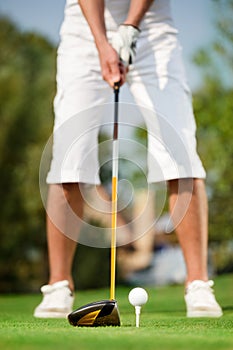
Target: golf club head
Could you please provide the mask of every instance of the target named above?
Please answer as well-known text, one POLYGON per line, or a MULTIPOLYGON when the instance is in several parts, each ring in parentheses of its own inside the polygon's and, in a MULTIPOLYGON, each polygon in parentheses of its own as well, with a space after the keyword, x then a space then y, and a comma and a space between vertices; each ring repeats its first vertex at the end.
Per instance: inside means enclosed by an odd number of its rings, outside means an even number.
POLYGON ((75 310, 68 315, 68 320, 71 325, 81 327, 87 327, 110 326, 120 326, 120 318, 116 300, 101 300, 103 301, 92 302, 94 303, 87 304, 75 310))

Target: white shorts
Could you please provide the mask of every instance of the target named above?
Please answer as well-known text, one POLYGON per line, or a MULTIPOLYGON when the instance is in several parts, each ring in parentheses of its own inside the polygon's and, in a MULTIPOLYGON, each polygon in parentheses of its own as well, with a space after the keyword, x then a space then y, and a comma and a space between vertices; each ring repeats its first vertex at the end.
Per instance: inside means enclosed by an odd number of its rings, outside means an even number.
MULTIPOLYGON (((137 54, 135 62, 130 68, 127 78, 127 84, 136 104, 125 99, 119 110, 120 128, 124 128, 124 113, 132 114, 130 125, 134 126, 134 111, 140 110, 144 118, 148 133, 148 182, 157 182, 180 178, 205 178, 205 172, 196 150, 196 127, 192 107, 191 95, 186 80, 182 58, 182 51, 177 38, 177 32, 172 23, 169 13, 169 0, 156 0, 141 25, 141 31, 137 46, 137 54)), ((98 54, 88 26, 80 11, 79 5, 72 0, 68 0, 65 18, 61 31, 61 42, 58 49, 57 66, 57 93, 54 101, 55 121, 53 139, 53 155, 50 170, 47 177, 47 183, 80 182, 94 184, 99 184, 99 157, 98 136, 100 127, 106 119, 106 114, 109 115, 109 123, 113 122, 113 91, 102 78, 100 68, 98 54)), ((109 39, 122 21, 127 1, 122 0, 122 6, 116 4, 116 0, 107 0, 107 4, 111 8, 106 10, 106 20, 109 39), (118 13, 120 8, 122 12, 118 13)))

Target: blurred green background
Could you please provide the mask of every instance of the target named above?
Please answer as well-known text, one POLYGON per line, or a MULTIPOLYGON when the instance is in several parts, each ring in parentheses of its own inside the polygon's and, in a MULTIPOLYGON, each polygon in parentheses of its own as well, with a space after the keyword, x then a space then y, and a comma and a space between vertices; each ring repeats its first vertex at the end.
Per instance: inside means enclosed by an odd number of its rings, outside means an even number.
MULTIPOLYGON (((48 273, 45 228, 45 216, 39 189, 39 166, 44 147, 52 132, 53 120, 52 102, 55 94, 55 77, 56 47, 44 37, 33 33, 21 32, 19 28, 7 18, 1 16, 0 21, 0 118, 1 122, 0 133, 0 196, 1 200, 0 221, 0 292, 21 292, 38 290, 40 284, 46 282, 48 273)), ((216 40, 195 53, 193 60, 202 73, 202 85, 192 94, 197 124, 197 133, 199 152, 208 173, 207 180, 207 188, 209 200, 210 236, 210 247, 215 273, 219 274, 233 272, 233 240, 232 236, 233 218, 232 212, 233 206, 233 173, 232 169, 233 161, 233 65, 233 1, 215 0, 216 6, 216 40)), ((101 287, 108 284, 108 280, 97 275, 108 273, 108 249, 97 249, 81 246, 78 248, 79 260, 77 266, 80 276, 79 283, 81 288, 101 287), (94 268, 98 268, 98 274, 94 268)), ((135 138, 145 142, 145 133, 140 133, 136 129, 135 138)))

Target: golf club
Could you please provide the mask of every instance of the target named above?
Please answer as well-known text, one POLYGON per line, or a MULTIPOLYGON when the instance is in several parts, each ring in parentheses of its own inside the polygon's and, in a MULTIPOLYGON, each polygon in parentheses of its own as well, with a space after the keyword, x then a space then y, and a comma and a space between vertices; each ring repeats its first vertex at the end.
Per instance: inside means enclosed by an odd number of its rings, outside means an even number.
POLYGON ((110 278, 110 300, 103 300, 84 305, 69 314, 68 319, 71 325, 80 327, 85 326, 95 327, 100 326, 120 326, 120 317, 116 299, 115 298, 115 283, 116 261, 116 240, 117 218, 117 197, 118 175, 118 155, 119 151, 118 140, 118 112, 119 92, 120 84, 115 82, 114 87, 114 124, 113 135, 112 158, 112 207, 111 238, 111 255, 110 278))

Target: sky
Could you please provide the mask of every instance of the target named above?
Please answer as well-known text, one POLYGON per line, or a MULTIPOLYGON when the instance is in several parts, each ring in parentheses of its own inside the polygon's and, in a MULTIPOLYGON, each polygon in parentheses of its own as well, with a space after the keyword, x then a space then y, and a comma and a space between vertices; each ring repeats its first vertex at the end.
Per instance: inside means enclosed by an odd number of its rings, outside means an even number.
MULTIPOLYGON (((200 48, 207 45, 214 39, 214 30, 213 19, 214 17, 213 0, 171 0, 172 10, 175 23, 179 31, 179 36, 183 49, 183 55, 189 83, 193 90, 201 84, 201 76, 200 70, 191 63, 192 55, 200 48)), ((65 0, 0 0, 0 14, 9 16, 22 30, 35 31, 45 36, 56 45, 59 43, 59 29, 63 19, 63 15, 65 0)))

